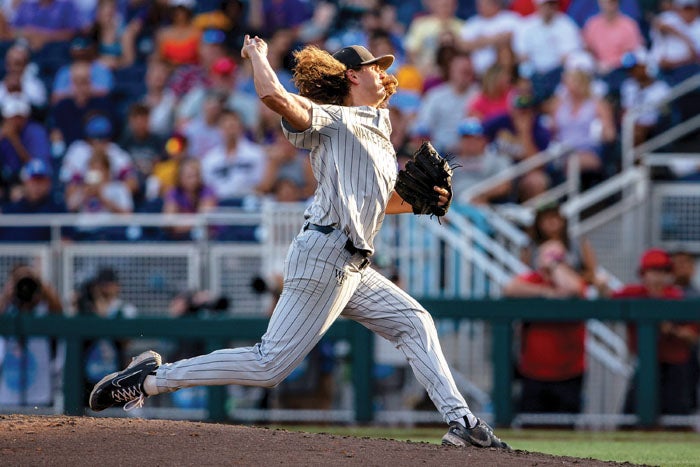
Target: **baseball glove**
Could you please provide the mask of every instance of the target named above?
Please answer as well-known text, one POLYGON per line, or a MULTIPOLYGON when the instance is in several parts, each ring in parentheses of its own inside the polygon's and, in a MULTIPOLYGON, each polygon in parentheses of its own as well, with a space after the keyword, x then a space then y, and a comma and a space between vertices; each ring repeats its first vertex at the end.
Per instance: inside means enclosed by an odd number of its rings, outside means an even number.
POLYGON ((429 141, 424 141, 418 150, 413 154, 412 159, 407 162, 404 169, 399 171, 395 186, 396 192, 407 202, 412 206, 414 214, 428 214, 442 217, 447 213, 452 197, 452 187, 451 181, 453 170, 448 160, 440 156, 429 141), (444 205, 439 205, 439 194, 433 189, 434 185, 449 191, 448 202, 444 205))

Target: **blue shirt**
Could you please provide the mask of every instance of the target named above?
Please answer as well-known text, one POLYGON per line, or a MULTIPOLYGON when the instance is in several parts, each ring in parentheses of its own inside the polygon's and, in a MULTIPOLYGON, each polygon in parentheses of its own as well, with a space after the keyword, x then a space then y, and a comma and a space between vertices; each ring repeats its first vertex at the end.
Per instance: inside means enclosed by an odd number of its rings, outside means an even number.
MULTIPOLYGON (((50 166, 50 143, 48 134, 45 128, 37 122, 29 121, 20 134, 20 140, 27 150, 33 159, 40 159, 50 166)), ((2 169, 3 176, 8 177, 18 176, 23 164, 16 150, 7 138, 3 137, 0 141, 0 165, 2 169)))
MULTIPOLYGON (((109 68, 98 62, 93 62, 90 69, 91 85, 94 91, 99 92, 108 92, 112 90, 114 86, 114 80, 113 75, 109 68)), ((66 95, 71 92, 70 69, 70 65, 64 65, 57 71, 52 88, 52 93, 59 95, 66 95)))
POLYGON ((72 1, 56 0, 46 5, 36 1, 24 1, 20 3, 12 25, 16 28, 28 27, 34 27, 53 31, 66 30, 76 30, 80 27, 78 13, 75 8, 72 1))

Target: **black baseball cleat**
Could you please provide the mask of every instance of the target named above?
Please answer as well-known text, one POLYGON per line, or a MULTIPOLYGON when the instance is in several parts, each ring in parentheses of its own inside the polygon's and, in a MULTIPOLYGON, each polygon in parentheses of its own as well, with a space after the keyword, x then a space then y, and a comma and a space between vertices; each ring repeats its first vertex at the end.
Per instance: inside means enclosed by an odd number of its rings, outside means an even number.
POLYGON ((495 436, 491 427, 480 419, 477 419, 477 424, 472 428, 467 428, 457 421, 450 422, 448 432, 442 437, 442 445, 465 447, 469 445, 479 447, 491 447, 511 450, 510 446, 495 436))
POLYGON ((148 375, 153 373, 161 364, 161 356, 153 351, 146 351, 133 358, 131 362, 124 370, 107 375, 95 385, 90 395, 89 402, 90 408, 94 411, 101 411, 110 407, 123 405, 126 411, 143 406, 144 399, 149 396, 145 393, 143 386, 144 381, 148 375))

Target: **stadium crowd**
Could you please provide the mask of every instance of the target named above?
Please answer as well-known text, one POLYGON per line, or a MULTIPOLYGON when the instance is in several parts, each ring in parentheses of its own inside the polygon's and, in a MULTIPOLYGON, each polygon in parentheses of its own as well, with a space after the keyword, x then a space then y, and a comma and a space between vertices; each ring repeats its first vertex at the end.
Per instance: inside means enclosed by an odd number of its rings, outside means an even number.
MULTIPOLYGON (((399 79, 399 92, 389 101, 394 143, 400 166, 426 138, 442 153, 456 156, 454 183, 457 194, 558 142, 572 148, 568 156, 477 195, 475 203, 524 202, 563 180, 572 157, 578 159, 583 187, 591 187, 620 169, 620 127, 623 115, 633 106, 662 102, 673 86, 700 71, 700 8, 697 0, 338 0, 204 0, 39 0, 0 2, 0 115, 0 201, 3 213, 206 213, 223 206, 244 206, 265 197, 281 201, 304 201, 314 193, 315 183, 308 158, 284 140, 278 116, 259 103, 250 69, 239 57, 244 34, 258 34, 269 43, 269 59, 284 86, 293 91, 293 51, 309 43, 332 52, 351 43, 364 45, 376 56, 389 53, 397 57, 389 71, 399 79)), ((534 271, 506 287, 507 296, 579 296, 583 282, 594 284, 595 259, 588 245, 574 246, 558 236, 533 238, 533 247, 523 255, 534 271), (568 256, 577 257, 565 269, 568 256)), ((692 99, 659 110, 652 106, 635 121, 634 137, 637 144, 698 111, 692 99)), ((534 355, 544 351, 525 344, 522 374, 528 383, 525 409, 549 410, 538 403, 538 391, 549 390, 537 377, 552 383, 551 374, 534 355)), ((558 393, 573 396, 561 406, 570 411, 579 410, 584 328, 576 322, 566 334, 581 345, 561 377, 568 386, 558 393)), ((75 228, 63 233, 73 240, 119 240, 125 229, 75 228)), ((47 241, 49 228, 3 227, 0 240, 47 241)), ((696 347, 699 329, 668 323, 669 339, 696 347)), ((640 260, 641 279, 650 271, 670 272, 670 259, 658 255, 640 260)), ((186 226, 154 231, 152 239, 191 240, 194 231, 186 226)), ((107 288, 114 296, 91 311, 104 317, 134 314, 130 308, 109 305, 119 290, 107 288)), ((677 292, 651 292, 643 285, 618 292, 616 296, 666 296, 677 292)), ((249 238, 249 230, 216 229, 212 234, 222 240, 249 238)), ((697 177, 697 166, 675 167, 673 178, 697 177)), ((524 324, 525 335, 551 336, 552 331, 524 324)), ((86 355, 118 351, 95 341, 86 355)), ((105 271, 100 283, 116 283, 114 272, 105 271)), ((57 308, 51 292, 44 313, 57 308)))
MULTIPOLYGON (((43 0, 2 3, 0 27, 1 73, 0 194, 4 213, 51 213, 206 212, 221 206, 240 206, 251 198, 269 197, 283 201, 301 201, 313 194, 314 182, 307 159, 282 138, 278 118, 258 102, 247 65, 240 62, 239 52, 243 33, 259 34, 268 40, 270 60, 284 85, 292 89, 293 50, 310 43, 332 51, 349 44, 364 44, 376 55, 392 52, 397 58, 389 71, 397 76, 400 90, 390 101, 394 141, 400 165, 422 139, 430 139, 439 151, 457 156, 462 166, 454 174, 458 192, 547 148, 554 141, 571 146, 572 154, 475 198, 477 202, 522 202, 564 179, 570 158, 578 158, 585 187, 596 183, 619 170, 620 117, 633 105, 662 100, 672 86, 699 70, 700 30, 696 0, 650 1, 480 0, 469 2, 446 0, 309 2, 302 0, 159 1, 119 0, 83 1, 43 0)), ((683 115, 684 107, 665 112, 651 110, 640 117, 634 131, 638 143, 683 115)), ((113 239, 115 231, 72 231, 75 239, 113 239)), ((161 239, 187 239, 191 235, 185 228, 161 232, 161 239)), ((693 175, 696 167, 685 167, 680 175, 693 175)), ((36 230, 29 237, 43 238, 36 230)), ((2 238, 17 234, 5 231, 2 238)))

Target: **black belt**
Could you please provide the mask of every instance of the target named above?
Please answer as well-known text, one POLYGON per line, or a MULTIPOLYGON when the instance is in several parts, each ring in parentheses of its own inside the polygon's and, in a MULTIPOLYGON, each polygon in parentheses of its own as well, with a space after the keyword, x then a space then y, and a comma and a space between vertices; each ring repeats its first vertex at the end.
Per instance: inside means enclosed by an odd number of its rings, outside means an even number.
MULTIPOLYGON (((358 254, 366 258, 367 258, 371 255, 369 251, 362 249, 358 249, 349 238, 344 245, 345 250, 349 252, 353 255, 358 254)), ((325 235, 330 234, 336 228, 332 226, 323 226, 311 223, 306 223, 303 230, 312 230, 317 231, 325 235)))

